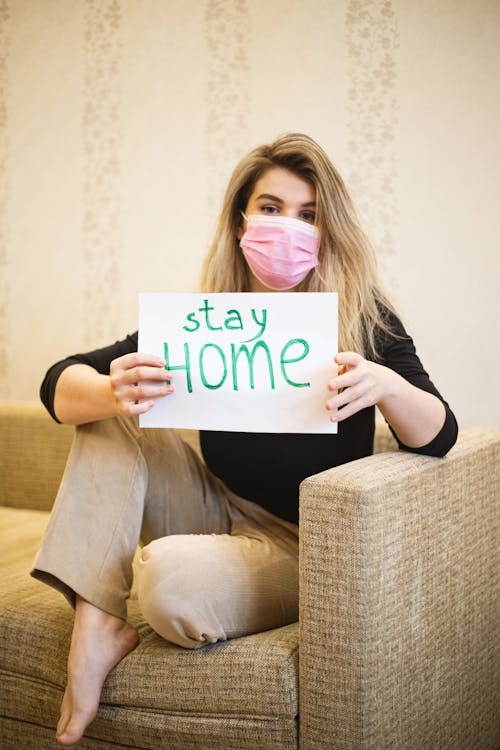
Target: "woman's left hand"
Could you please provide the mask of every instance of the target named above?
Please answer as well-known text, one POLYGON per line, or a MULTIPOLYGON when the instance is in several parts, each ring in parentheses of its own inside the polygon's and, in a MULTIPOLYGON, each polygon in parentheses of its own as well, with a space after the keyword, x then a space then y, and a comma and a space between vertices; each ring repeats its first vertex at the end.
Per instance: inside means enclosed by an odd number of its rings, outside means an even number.
POLYGON ((337 376, 328 382, 328 389, 332 391, 338 391, 337 395, 328 400, 326 404, 326 410, 338 410, 330 418, 333 423, 342 421, 363 409, 377 404, 391 394, 391 387, 397 374, 385 366, 366 360, 359 354, 352 352, 343 352, 337 354, 334 359, 339 368, 337 376))

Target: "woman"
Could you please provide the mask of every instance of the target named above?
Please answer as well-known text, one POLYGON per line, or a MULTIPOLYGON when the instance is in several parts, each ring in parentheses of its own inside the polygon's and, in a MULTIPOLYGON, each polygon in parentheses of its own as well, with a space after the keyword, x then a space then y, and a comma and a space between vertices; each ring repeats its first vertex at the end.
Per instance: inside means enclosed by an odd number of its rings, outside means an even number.
POLYGON ((65 476, 32 575, 62 591, 75 608, 75 620, 68 662, 68 679, 56 736, 62 746, 76 743, 96 714, 102 685, 109 671, 138 644, 138 633, 126 621, 126 602, 132 579, 131 563, 140 535, 144 544, 139 565, 138 596, 143 615, 157 632, 177 645, 192 648, 297 620, 298 486, 305 476, 372 453, 375 404, 380 409, 403 449, 442 457, 456 441, 457 425, 452 413, 425 373, 410 340, 379 282, 373 253, 358 224, 345 186, 323 150, 306 135, 290 134, 254 150, 237 166, 228 187, 216 234, 204 266, 202 288, 208 292, 338 291, 340 353, 331 352, 339 372, 327 385, 331 393, 325 406, 330 419, 341 423, 338 435, 304 435, 204 432, 200 436, 205 464, 170 430, 139 430, 134 418, 174 391, 176 380, 166 373, 164 359, 137 351, 137 334, 106 348, 68 358, 49 369, 41 389, 42 399, 55 420, 79 425, 65 476))

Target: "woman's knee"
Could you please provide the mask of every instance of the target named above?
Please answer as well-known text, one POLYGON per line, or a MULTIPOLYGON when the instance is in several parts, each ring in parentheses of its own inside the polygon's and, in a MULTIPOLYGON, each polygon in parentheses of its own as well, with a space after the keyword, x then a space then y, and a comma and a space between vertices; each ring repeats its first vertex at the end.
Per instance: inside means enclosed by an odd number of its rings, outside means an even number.
POLYGON ((169 641, 185 647, 192 648, 284 625, 296 620, 298 616, 298 562, 296 556, 289 554, 268 540, 223 534, 174 535, 155 540, 142 550, 138 579, 139 602, 144 616, 153 629, 169 641))
POLYGON ((227 635, 210 599, 208 582, 210 567, 210 537, 216 535, 172 535, 155 540, 143 548, 138 568, 138 592, 139 604, 143 615, 151 627, 168 641, 186 648, 198 648, 206 644, 226 640, 227 635))

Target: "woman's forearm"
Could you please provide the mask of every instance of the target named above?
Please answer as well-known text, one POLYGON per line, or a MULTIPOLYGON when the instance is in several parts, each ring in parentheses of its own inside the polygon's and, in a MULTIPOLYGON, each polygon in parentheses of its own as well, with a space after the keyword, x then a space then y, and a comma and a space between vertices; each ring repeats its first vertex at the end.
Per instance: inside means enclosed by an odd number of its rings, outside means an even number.
POLYGON ((82 424, 116 416, 116 409, 110 386, 110 376, 100 374, 90 366, 83 364, 74 364, 66 368, 61 374, 57 382, 54 399, 54 412, 60 421, 67 424, 82 424))
POLYGON ((336 395, 327 401, 326 408, 334 412, 330 418, 333 422, 341 422, 362 409, 376 404, 402 444, 409 448, 421 448, 429 444, 440 432, 445 422, 446 416, 445 406, 437 396, 415 386, 389 367, 366 360, 359 354, 351 352, 343 352, 336 355, 334 359, 339 368, 339 374, 329 382, 328 387, 331 391, 337 391, 336 395))
POLYGON ((54 411, 57 418, 63 423, 80 424, 111 418, 116 416, 133 417, 149 411, 157 400, 173 392, 170 373, 165 372, 165 360, 155 355, 133 352, 114 359, 110 364, 110 376, 101 374, 86 364, 74 364, 63 370, 57 382, 54 400, 54 411))
POLYGON ((394 372, 390 371, 390 386, 389 391, 377 404, 382 414, 403 444, 411 448, 419 448, 428 444, 437 436, 444 424, 446 416, 444 404, 434 395, 416 387, 394 372))

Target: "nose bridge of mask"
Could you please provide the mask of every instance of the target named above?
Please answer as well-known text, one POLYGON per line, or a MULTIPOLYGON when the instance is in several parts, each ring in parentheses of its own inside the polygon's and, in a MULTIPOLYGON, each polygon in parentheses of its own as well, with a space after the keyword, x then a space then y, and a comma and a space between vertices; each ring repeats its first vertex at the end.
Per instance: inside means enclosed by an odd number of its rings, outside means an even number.
POLYGON ((248 216, 242 211, 240 212, 250 226, 261 226, 292 229, 306 234, 319 240, 319 233, 316 226, 295 218, 291 217, 276 215, 251 214, 248 216))

